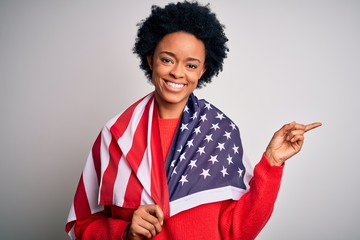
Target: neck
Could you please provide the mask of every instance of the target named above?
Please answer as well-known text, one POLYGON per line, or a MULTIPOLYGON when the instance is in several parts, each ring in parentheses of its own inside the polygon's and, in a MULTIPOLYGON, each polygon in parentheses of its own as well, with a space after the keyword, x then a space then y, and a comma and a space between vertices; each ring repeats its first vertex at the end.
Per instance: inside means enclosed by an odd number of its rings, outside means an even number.
POLYGON ((158 101, 156 97, 155 98, 157 104, 159 117, 162 118, 169 118, 167 119, 174 118, 180 118, 182 114, 184 108, 186 104, 186 101, 185 103, 175 104, 158 101))

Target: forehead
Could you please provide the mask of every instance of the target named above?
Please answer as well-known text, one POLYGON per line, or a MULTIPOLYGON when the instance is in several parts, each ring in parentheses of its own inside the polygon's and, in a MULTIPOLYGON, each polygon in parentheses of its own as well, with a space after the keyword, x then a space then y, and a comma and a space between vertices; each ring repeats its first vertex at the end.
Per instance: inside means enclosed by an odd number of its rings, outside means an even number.
POLYGON ((205 47, 203 42, 195 36, 192 34, 184 32, 176 32, 165 35, 158 44, 155 50, 155 54, 164 51, 168 51, 173 53, 177 55, 188 55, 195 56, 203 58, 205 58, 205 47))

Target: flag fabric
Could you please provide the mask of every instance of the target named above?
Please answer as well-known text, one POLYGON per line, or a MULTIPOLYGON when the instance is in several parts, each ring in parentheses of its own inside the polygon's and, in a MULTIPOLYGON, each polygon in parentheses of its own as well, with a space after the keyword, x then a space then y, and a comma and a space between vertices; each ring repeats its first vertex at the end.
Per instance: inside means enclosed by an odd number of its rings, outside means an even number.
POLYGON ((191 95, 183 113, 182 119, 178 131, 167 159, 166 165, 170 202, 170 214, 173 215, 184 210, 197 206, 201 204, 230 199, 237 200, 248 188, 248 182, 252 175, 252 171, 247 160, 243 150, 238 127, 223 113, 214 106, 204 100, 199 100, 193 95, 191 95))
POLYGON ((95 141, 82 173, 68 217, 65 229, 71 238, 75 239, 73 228, 75 220, 103 210, 105 205, 112 205, 135 209, 142 204, 158 204, 162 209, 166 218, 186 210, 203 204, 230 199, 237 200, 248 190, 248 183, 252 176, 252 169, 243 150, 238 127, 221 111, 206 101, 197 99, 195 95, 191 94, 183 112, 182 117, 167 157, 164 164, 160 143, 157 110, 153 92, 152 92, 109 121, 103 128, 95 141))

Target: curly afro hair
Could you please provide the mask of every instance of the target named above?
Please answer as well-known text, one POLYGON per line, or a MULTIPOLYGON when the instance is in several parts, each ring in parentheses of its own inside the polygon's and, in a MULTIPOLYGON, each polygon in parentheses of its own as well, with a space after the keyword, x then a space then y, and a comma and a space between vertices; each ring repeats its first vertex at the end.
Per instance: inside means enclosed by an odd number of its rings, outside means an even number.
POLYGON ((218 75, 223 68, 223 63, 229 50, 226 44, 228 39, 225 35, 224 30, 225 26, 220 23, 215 14, 210 11, 209 4, 203 6, 196 2, 186 2, 170 3, 163 8, 153 5, 150 16, 138 24, 138 29, 136 41, 133 49, 133 53, 137 54, 141 61, 140 68, 144 71, 147 78, 151 81, 152 71, 149 66, 147 60, 147 56, 153 54, 157 45, 165 35, 175 32, 183 31, 194 35, 204 43, 205 47, 205 64, 207 69, 201 78, 198 82, 197 89, 211 82, 212 77, 218 75))

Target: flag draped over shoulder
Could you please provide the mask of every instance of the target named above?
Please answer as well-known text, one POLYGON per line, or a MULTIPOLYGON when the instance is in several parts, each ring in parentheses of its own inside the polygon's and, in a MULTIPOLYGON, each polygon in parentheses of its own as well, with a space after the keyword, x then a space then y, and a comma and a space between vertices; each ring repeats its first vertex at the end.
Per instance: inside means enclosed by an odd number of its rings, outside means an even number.
POLYGON ((238 200, 248 189, 248 183, 252 176, 252 169, 243 151, 238 128, 228 117, 215 107, 204 100, 198 100, 192 93, 185 108, 166 160, 164 164, 159 136, 156 105, 154 99, 154 93, 151 93, 132 105, 122 113, 112 119, 105 125, 95 141, 84 167, 67 220, 66 231, 74 239, 73 227, 76 220, 91 214, 104 210, 104 205, 112 205, 136 209, 139 205, 148 204, 157 204, 162 208, 165 218, 172 216, 180 212, 203 204, 230 199, 238 200))

